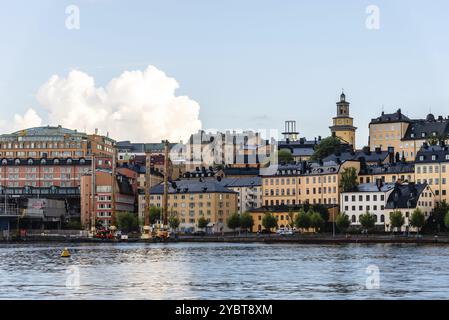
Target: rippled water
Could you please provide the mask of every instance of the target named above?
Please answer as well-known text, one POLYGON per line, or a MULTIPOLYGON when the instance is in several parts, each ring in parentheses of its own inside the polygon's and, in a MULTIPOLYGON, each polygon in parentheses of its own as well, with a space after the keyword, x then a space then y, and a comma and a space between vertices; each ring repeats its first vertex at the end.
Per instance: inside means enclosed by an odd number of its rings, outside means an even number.
POLYGON ((42 244, 0 245, 0 299, 338 299, 371 299, 375 298, 392 299, 396 298, 411 299, 449 299, 449 246, 397 245, 390 244, 368 245, 359 244, 343 245, 231 244, 203 243, 150 244, 137 243, 133 244, 80 244, 69 247, 73 257, 65 259, 59 257, 63 244, 42 244), (378 266, 380 274, 379 289, 366 289, 367 269, 370 265, 378 266), (79 286, 76 280, 77 269, 79 273, 79 286))

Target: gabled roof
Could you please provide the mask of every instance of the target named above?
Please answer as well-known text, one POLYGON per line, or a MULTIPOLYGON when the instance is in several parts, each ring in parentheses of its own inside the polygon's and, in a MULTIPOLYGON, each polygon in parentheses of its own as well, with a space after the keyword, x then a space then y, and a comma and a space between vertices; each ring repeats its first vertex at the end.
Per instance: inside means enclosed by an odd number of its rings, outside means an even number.
POLYGON ((430 163, 449 162, 449 146, 443 145, 445 146, 439 145, 429 146, 426 142, 420 149, 417 153, 415 162, 418 163, 430 163))
POLYGON ((449 133, 449 120, 447 119, 434 120, 433 115, 432 117, 428 116, 426 120, 413 120, 410 124, 402 140, 407 140, 426 139, 435 136, 435 137, 442 136, 448 137, 449 133))
POLYGON ((394 189, 388 198, 386 206, 387 209, 408 209, 406 208, 412 209, 416 208, 418 200, 421 194, 427 186, 427 184, 418 184, 410 183, 408 184, 396 184, 394 189))
POLYGON ((402 122, 409 122, 410 120, 408 117, 403 114, 402 115, 401 109, 399 109, 394 113, 386 114, 382 112, 381 116, 372 119, 370 123, 371 124, 383 123, 402 122))

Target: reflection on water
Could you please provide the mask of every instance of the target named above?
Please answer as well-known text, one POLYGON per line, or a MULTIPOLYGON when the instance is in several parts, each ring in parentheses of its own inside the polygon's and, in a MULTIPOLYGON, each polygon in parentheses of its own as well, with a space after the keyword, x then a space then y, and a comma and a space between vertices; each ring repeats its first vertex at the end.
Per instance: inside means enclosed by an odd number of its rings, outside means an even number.
POLYGON ((390 244, 372 245, 357 244, 336 246, 332 245, 230 244, 178 243, 180 244, 81 244, 70 247, 72 258, 64 259, 59 257, 63 244, 44 244, 0 245, 0 299, 7 299, 373 299, 377 298, 390 299, 398 298, 411 299, 446 299, 449 295, 449 246, 394 245, 390 244), (370 265, 378 266, 380 271, 380 288, 373 290, 366 289, 366 268, 370 265), (66 283, 69 276, 66 272, 76 266, 79 271, 79 286, 67 287, 66 283))

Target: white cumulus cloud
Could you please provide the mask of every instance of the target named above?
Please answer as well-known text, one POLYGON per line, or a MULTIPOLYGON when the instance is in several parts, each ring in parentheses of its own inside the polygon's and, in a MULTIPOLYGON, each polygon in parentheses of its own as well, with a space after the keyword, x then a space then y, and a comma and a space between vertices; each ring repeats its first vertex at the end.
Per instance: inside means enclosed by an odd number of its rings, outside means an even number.
MULTIPOLYGON (((136 142, 158 142, 164 138, 174 142, 187 139, 191 134, 201 128, 199 117, 200 106, 197 102, 186 96, 177 96, 176 91, 180 84, 173 78, 169 77, 162 71, 153 66, 149 66, 143 71, 125 71, 118 77, 114 78, 104 87, 96 86, 94 78, 83 72, 76 70, 70 72, 66 78, 54 75, 39 88, 36 98, 39 103, 46 111, 50 125, 60 125, 64 127, 92 133, 97 127, 102 135, 109 131, 111 137, 117 140, 130 140, 136 142)), ((42 121, 33 109, 29 109, 23 116, 15 115, 15 125, 21 125, 20 129, 40 125, 42 121)))

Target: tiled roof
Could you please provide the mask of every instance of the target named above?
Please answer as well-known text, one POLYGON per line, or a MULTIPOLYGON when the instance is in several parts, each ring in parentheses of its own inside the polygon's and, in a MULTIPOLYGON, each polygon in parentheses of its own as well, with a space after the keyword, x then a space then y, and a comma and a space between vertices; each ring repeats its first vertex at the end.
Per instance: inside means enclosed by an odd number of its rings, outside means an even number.
POLYGON ((218 181, 218 183, 225 187, 245 187, 260 186, 262 185, 262 181, 261 177, 239 177, 237 178, 222 178, 222 179, 218 181))
MULTIPOLYGON (((223 186, 215 180, 206 179, 201 181, 199 180, 180 180, 174 181, 168 185, 168 193, 173 194, 180 193, 178 194, 187 193, 235 193, 235 192, 223 186)), ((163 194, 163 183, 153 187, 150 191, 151 194, 163 194)))
POLYGON ((411 209, 416 208, 419 197, 424 190, 428 184, 417 184, 411 183, 409 184, 403 184, 405 185, 396 184, 394 189, 388 198, 386 206, 387 209, 405 209, 409 208, 411 209))
POLYGON ((449 146, 443 145, 445 146, 437 145, 433 146, 429 146, 426 142, 417 153, 416 158, 416 163, 430 163, 449 162, 449 146))
POLYGON ((387 174, 388 173, 392 174, 397 173, 395 174, 406 173, 413 173, 414 171, 414 163, 406 163, 398 162, 400 163, 385 164, 380 166, 376 165, 367 166, 366 168, 361 168, 359 175, 383 174, 387 174))
POLYGON ((378 117, 371 120, 370 124, 382 123, 397 122, 409 122, 410 120, 408 117, 403 114, 402 115, 401 109, 399 109, 394 113, 386 114, 382 112, 381 116, 378 117))
POLYGON ((449 119, 440 118, 435 121, 433 115, 428 115, 427 119, 423 120, 413 120, 410 124, 402 140, 407 140, 426 139, 433 136, 443 136, 448 137, 449 133, 449 119))
POLYGON ((331 161, 335 161, 335 162, 339 159, 340 161, 353 160, 358 160, 362 157, 365 158, 366 163, 367 162, 379 162, 377 161, 383 162, 388 157, 389 153, 388 151, 370 151, 358 150, 354 152, 344 152, 330 155, 322 160, 326 162, 331 161))

